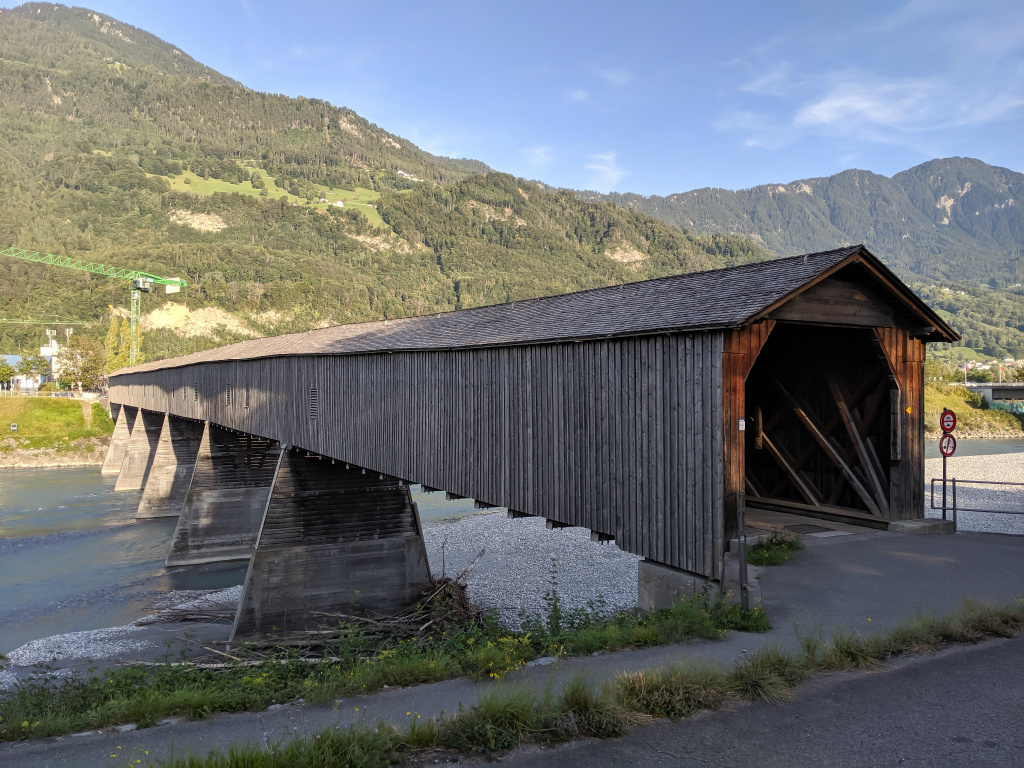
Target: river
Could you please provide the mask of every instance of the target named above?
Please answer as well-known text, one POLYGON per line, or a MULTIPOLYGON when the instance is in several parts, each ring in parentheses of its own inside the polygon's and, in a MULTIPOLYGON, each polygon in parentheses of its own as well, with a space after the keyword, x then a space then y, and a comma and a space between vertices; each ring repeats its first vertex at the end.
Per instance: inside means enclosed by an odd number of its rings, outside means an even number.
MULTIPOLYGON (((243 582, 245 562, 165 569, 164 559, 176 522, 175 518, 135 521, 140 492, 114 492, 115 476, 102 476, 98 467, 0 470, 0 653, 7 652, 32 639, 67 632, 123 625, 146 613, 152 601, 168 591, 226 588, 243 582)), ((414 485, 413 494, 424 522, 473 514, 473 500, 446 501, 443 493, 423 494, 414 485)), ((962 440, 957 447, 957 456, 1024 453, 1024 440, 962 440)), ((939 456, 936 441, 926 441, 926 457, 939 456)))
MULTIPOLYGON (((124 625, 145 614, 152 601, 168 591, 224 588, 243 583, 246 566, 244 562, 164 569, 164 560, 176 523, 175 517, 138 521, 134 517, 141 492, 114 492, 115 476, 101 476, 98 466, 61 468, 0 470, 0 653, 5 653, 30 640, 60 633, 124 625)), ((475 513, 472 500, 445 501, 444 493, 423 494, 414 486, 413 495, 424 521, 452 518, 475 513)))

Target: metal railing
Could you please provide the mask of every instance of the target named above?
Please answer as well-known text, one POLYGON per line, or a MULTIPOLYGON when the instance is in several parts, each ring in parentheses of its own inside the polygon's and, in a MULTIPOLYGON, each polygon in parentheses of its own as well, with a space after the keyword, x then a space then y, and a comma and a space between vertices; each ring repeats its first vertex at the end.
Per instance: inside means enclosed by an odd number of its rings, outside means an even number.
POLYGON ((1019 482, 968 480, 958 480, 954 478, 945 481, 941 478, 932 478, 930 488, 931 495, 929 507, 933 510, 942 510, 942 520, 947 520, 947 510, 951 511, 955 530, 957 526, 957 511, 998 514, 1024 515, 1024 509, 1011 510, 1003 509, 994 509, 967 507, 958 507, 957 498, 957 485, 968 485, 1005 486, 1024 488, 1024 483, 1019 482), (942 484, 942 502, 939 506, 935 506, 935 487, 937 482, 942 484), (951 485, 951 507, 947 503, 946 484, 951 485))

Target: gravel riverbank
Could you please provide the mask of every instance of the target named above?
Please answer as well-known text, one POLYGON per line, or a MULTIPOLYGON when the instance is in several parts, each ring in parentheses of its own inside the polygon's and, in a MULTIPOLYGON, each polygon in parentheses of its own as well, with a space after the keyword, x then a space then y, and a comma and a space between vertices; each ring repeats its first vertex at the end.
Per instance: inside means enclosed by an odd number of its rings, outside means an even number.
MULTIPOLYGON (((958 506, 985 509, 1014 510, 1023 514, 1002 514, 967 512, 958 512, 958 529, 964 531, 976 531, 1024 535, 1024 487, 989 485, 957 485, 958 506)), ((1009 453, 992 455, 951 457, 947 465, 947 479, 1024 483, 1024 453, 1009 453)), ((925 496, 926 512, 927 517, 941 517, 941 511, 928 508, 931 503, 930 487, 932 478, 942 478, 942 459, 928 459, 925 463, 926 492, 925 496)), ((936 482, 935 505, 941 505, 941 482, 936 482)), ((946 503, 951 507, 952 501, 950 496, 946 503)))
POLYGON ((438 578, 443 570, 451 577, 466 569, 480 551, 485 552, 468 578, 468 596, 476 605, 495 609, 506 626, 519 628, 521 610, 530 615, 544 612, 543 595, 551 586, 552 560, 557 564, 558 592, 564 609, 583 608, 588 602, 602 599, 609 612, 635 607, 637 599, 638 556, 620 550, 613 543, 601 544, 590 541, 590 531, 580 528, 546 529, 544 518, 507 519, 505 510, 446 522, 424 523, 424 535, 433 574, 438 578))

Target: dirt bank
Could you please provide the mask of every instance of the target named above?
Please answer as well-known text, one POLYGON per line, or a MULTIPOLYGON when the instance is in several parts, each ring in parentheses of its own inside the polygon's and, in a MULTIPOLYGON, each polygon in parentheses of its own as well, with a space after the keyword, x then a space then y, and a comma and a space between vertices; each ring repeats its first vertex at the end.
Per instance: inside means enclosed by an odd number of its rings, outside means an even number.
POLYGON ((79 438, 63 446, 52 448, 21 448, 13 437, 0 440, 0 469, 17 468, 75 466, 99 465, 103 462, 109 442, 109 438, 92 437, 94 438, 79 438))

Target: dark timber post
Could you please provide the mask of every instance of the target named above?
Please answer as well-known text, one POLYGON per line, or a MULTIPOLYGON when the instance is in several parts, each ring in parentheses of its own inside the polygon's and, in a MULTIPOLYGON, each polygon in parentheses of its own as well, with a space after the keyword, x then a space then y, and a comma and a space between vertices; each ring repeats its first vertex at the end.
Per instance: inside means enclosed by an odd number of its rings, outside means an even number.
POLYGON ((151 467, 165 419, 165 414, 140 409, 135 421, 115 486, 116 491, 140 490, 145 486, 151 467))
POLYGON ((175 532, 166 561, 167 567, 249 558, 252 553, 281 458, 281 443, 250 434, 233 432, 210 423, 203 436, 191 484, 175 532))
POLYGON ((345 469, 345 465, 300 449, 285 452, 250 563, 231 639, 253 638, 270 631, 287 633, 326 623, 312 612, 345 613, 366 609, 383 614, 395 613, 414 604, 430 584, 430 574, 418 514, 407 486, 401 480, 358 468, 345 469))
POLYGON ((168 414, 165 420, 151 468, 136 515, 138 519, 177 516, 181 513, 190 486, 205 428, 204 422, 181 418, 168 414))
POLYGON ((122 405, 119 410, 110 444, 101 469, 101 474, 119 474, 126 454, 132 431, 139 409, 131 406, 122 405))

